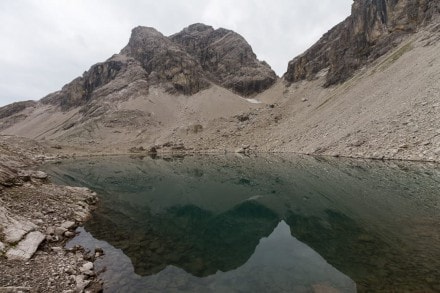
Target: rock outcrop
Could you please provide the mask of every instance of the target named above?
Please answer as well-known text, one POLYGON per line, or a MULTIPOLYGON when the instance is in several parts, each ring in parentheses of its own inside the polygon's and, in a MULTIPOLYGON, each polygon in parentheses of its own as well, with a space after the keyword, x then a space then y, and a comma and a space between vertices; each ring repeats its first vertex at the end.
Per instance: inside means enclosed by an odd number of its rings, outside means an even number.
POLYGON ((65 85, 61 90, 44 97, 41 101, 44 104, 51 104, 60 106, 62 110, 66 110, 84 105, 88 102, 98 97, 105 97, 113 93, 121 90, 138 81, 145 81, 147 78, 147 74, 135 59, 122 55, 115 55, 106 61, 94 65, 80 77, 65 85))
POLYGON ((0 119, 11 116, 15 114, 20 112, 26 108, 29 107, 35 106, 37 103, 34 101, 24 101, 20 102, 16 102, 5 106, 1 108, 0 109, 0 119))
POLYGON ((325 86, 341 83, 351 77, 355 70, 383 55, 398 44, 402 35, 416 31, 419 26, 430 23, 433 19, 437 19, 440 13, 440 2, 436 0, 432 1, 424 0, 355 0, 352 6, 352 13, 347 19, 333 28, 322 37, 319 41, 303 54, 290 61, 284 79, 289 82, 296 82, 302 80, 313 80, 317 74, 327 70, 325 86))
POLYGON ((22 101, 20 102, 16 102, 5 106, 0 108, 0 120, 4 119, 0 125, 0 131, 16 123, 25 119, 26 117, 27 116, 19 112, 21 112, 27 108, 34 107, 38 104, 34 101, 22 101))
POLYGON ((128 45, 121 51, 122 55, 132 57, 141 63, 144 70, 148 73, 150 81, 155 84, 162 83, 169 83, 178 92, 188 95, 193 94, 209 86, 209 82, 204 78, 204 74, 200 64, 179 46, 153 28, 145 27, 137 27, 133 29, 128 45))
POLYGON ((191 25, 180 32, 171 36, 170 39, 174 42, 179 44, 192 56, 199 62, 204 71, 208 73, 210 80, 242 95, 247 96, 261 92, 273 85, 277 78, 274 72, 267 63, 258 60, 251 47, 242 36, 232 31, 221 28, 214 30, 213 27, 198 23, 191 25))

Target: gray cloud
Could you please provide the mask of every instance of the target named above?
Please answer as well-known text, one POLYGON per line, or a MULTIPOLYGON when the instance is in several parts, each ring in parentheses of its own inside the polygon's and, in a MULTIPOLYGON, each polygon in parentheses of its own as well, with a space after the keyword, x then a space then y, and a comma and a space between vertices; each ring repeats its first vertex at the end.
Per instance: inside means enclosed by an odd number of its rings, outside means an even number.
POLYGON ((280 76, 286 71, 288 61, 302 52, 315 42, 326 31, 349 15, 352 0, 221 0, 156 1, 128 0, 15 0, 0 2, 0 82, 0 106, 19 100, 39 99, 51 92, 58 90, 65 84, 81 74, 93 64, 104 60, 120 50, 127 42, 132 28, 138 25, 154 27, 166 35, 170 35, 195 22, 202 22, 213 26, 231 29, 243 35, 253 48, 259 59, 267 61, 280 76))

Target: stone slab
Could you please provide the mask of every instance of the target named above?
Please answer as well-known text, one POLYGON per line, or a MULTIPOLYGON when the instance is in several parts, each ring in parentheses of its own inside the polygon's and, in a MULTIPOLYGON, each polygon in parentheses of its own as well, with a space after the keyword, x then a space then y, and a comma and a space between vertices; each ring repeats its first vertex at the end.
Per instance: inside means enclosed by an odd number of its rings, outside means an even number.
POLYGON ((26 261, 30 259, 36 251, 41 243, 46 237, 40 232, 36 231, 28 234, 26 236, 23 240, 19 242, 17 246, 8 250, 5 256, 10 260, 15 260, 26 261))

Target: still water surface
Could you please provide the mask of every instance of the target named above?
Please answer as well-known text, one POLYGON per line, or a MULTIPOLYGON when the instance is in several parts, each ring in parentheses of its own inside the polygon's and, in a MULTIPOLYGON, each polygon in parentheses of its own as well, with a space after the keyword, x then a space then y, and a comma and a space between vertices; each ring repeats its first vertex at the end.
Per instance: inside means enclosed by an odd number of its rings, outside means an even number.
POLYGON ((189 156, 180 158, 120 157, 77 159, 47 166, 47 170, 54 180, 59 183, 89 187, 98 192, 102 201, 92 219, 68 245, 80 244, 91 249, 102 247, 106 255, 96 262, 98 268, 107 268, 102 274, 106 292, 440 292, 440 170, 437 165, 394 162, 377 162, 290 156, 250 157, 224 156, 189 156))

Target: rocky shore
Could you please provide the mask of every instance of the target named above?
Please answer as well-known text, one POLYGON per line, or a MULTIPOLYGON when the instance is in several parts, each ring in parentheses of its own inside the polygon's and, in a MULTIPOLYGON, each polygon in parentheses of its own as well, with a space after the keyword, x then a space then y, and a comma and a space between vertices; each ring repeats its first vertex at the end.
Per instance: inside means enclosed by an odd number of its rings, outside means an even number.
POLYGON ((34 170, 44 161, 58 158, 50 154, 50 150, 33 141, 12 136, 0 136, 0 272, 0 293, 19 292, 99 292, 103 290, 94 270, 93 260, 101 254, 103 250, 97 249, 91 254, 78 247, 71 249, 64 248, 67 241, 75 235, 75 228, 87 220, 97 201, 96 194, 87 188, 60 186, 52 184, 44 172, 34 170))

